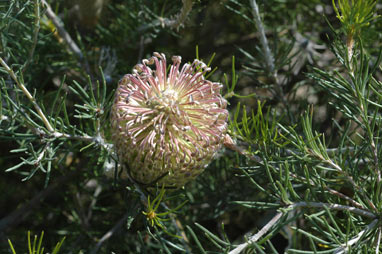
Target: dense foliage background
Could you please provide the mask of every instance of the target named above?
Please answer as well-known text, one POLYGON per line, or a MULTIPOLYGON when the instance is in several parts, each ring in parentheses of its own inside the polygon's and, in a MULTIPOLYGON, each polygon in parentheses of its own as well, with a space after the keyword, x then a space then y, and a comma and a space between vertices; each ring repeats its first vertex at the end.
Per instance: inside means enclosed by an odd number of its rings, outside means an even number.
POLYGON ((173 0, 69 0, 0 0, 0 56, 3 62, 0 71, 0 253, 12 253, 8 238, 18 254, 27 252, 27 231, 38 235, 44 230, 43 246, 49 251, 65 236, 59 253, 236 253, 238 245, 255 236, 244 253, 380 253, 382 203, 380 131, 382 91, 380 63, 381 33, 380 4, 373 1, 340 1, 345 7, 336 11, 331 1, 309 0, 271 0, 263 1, 215 0, 211 1, 173 0), (208 79, 226 84, 223 95, 229 101, 230 133, 237 146, 223 148, 204 173, 180 190, 166 193, 157 212, 164 212, 188 201, 180 209, 167 215, 170 220, 162 223, 166 228, 152 227, 143 212, 147 210, 147 196, 153 199, 160 192, 150 194, 127 180, 104 176, 106 171, 116 167, 110 137, 109 109, 119 79, 143 59, 150 57, 153 52, 164 52, 169 60, 172 55, 181 55, 184 62, 190 62, 197 57, 217 68, 208 79), (38 104, 54 131, 49 130, 36 109, 38 104), (34 99, 29 99, 16 83, 25 85, 34 99))

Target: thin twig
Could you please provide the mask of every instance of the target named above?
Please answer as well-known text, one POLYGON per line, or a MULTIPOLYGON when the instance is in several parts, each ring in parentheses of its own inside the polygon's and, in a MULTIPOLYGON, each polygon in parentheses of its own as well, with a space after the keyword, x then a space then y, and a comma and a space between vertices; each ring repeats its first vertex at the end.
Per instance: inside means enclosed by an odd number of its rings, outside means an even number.
MULTIPOLYGON (((287 208, 283 211, 286 213, 294 210, 298 208, 327 208, 331 210, 339 210, 346 211, 366 217, 374 219, 372 223, 368 225, 366 229, 362 231, 354 238, 348 242, 347 246, 353 245, 363 234, 363 232, 367 231, 373 227, 378 222, 377 215, 369 211, 349 206, 334 204, 315 202, 299 202, 287 206, 287 208)), ((247 242, 239 245, 233 250, 228 254, 238 254, 243 250, 249 245, 258 241, 262 236, 268 232, 270 228, 278 222, 283 214, 284 213, 283 212, 279 212, 257 233, 250 238, 247 242)), ((346 248, 343 245, 342 249, 346 248)), ((339 254, 344 252, 338 252, 339 254)))
MULTIPOLYGON (((335 190, 325 185, 325 186, 322 187, 330 193, 336 196, 349 202, 354 206, 358 208, 363 209, 364 207, 358 202, 342 193, 335 190)), ((305 178, 297 175, 293 173, 290 173, 292 177, 293 177, 303 182, 308 182, 308 179, 305 178)), ((310 178, 309 180, 309 184, 311 185, 315 185, 315 184, 310 178)))
POLYGON ((5 61, 0 57, 0 63, 6 70, 11 77, 26 96, 30 101, 32 103, 38 114, 41 118, 45 126, 49 132, 54 132, 54 130, 52 126, 50 124, 48 120, 40 107, 37 103, 35 99, 30 93, 23 83, 20 82, 11 68, 7 65, 5 61))
POLYGON ((46 143, 46 144, 43 149, 40 153, 38 157, 37 156, 36 160, 35 160, 30 163, 33 163, 33 165, 39 165, 44 157, 47 150, 50 146, 50 143, 46 143))
MULTIPOLYGON (((353 187, 361 193, 366 200, 369 205, 376 211, 377 211, 377 209, 373 203, 368 197, 366 192, 355 182, 352 176, 348 174, 348 172, 344 170, 330 158, 328 154, 328 158, 325 157, 320 153, 315 152, 313 149, 307 149, 308 154, 316 158, 329 165, 340 173, 346 178, 348 182, 350 182, 353 187)), ((296 152, 290 149, 287 149, 286 152, 290 155, 295 156, 296 154, 299 155, 303 155, 302 153, 296 152)), ((327 149, 326 152, 328 151, 331 152, 335 152, 335 150, 331 149, 327 149)), ((355 149, 354 147, 350 147, 348 148, 354 151, 355 149)), ((339 151, 343 151, 342 149, 339 151)))
POLYGON ((32 61, 35 50, 37 44, 39 31, 40 29, 40 2, 39 0, 35 0, 34 3, 35 11, 34 15, 35 13, 34 29, 32 38, 33 38, 32 42, 32 46, 30 50, 29 56, 26 62, 22 68, 22 72, 26 72, 25 71, 30 63, 32 61))
POLYGON ((315 156, 324 162, 328 164, 338 171, 339 173, 343 174, 352 185, 354 188, 361 192, 368 203, 375 211, 379 211, 378 210, 373 203, 367 196, 367 195, 363 189, 358 185, 355 182, 352 176, 348 174, 348 172, 342 169, 339 165, 335 163, 330 159, 325 159, 321 154, 313 153, 315 156))
POLYGON ((142 35, 141 34, 140 41, 138 55, 138 61, 137 61, 138 63, 142 61, 142 59, 144 51, 144 36, 142 35))
POLYGON ((254 18, 255 24, 260 36, 260 42, 262 46, 263 50, 263 54, 265 57, 266 64, 268 69, 268 71, 271 75, 275 84, 275 91, 277 94, 282 103, 288 111, 288 115, 290 119, 293 119, 293 117, 289 110, 288 104, 285 98, 284 93, 282 87, 282 83, 279 79, 277 74, 277 70, 275 68, 275 60, 273 55, 270 49, 263 24, 260 17, 258 5, 257 6, 256 0, 250 0, 250 4, 252 8, 252 13, 254 18))
POLYGON ((176 17, 174 20, 164 19, 161 20, 162 24, 163 25, 179 30, 179 28, 183 25, 185 21, 192 9, 193 1, 194 0, 182 0, 183 4, 182 8, 180 12, 176 17))
MULTIPOLYGON (((324 156, 320 153, 317 152, 313 149, 306 149, 309 155, 310 155, 315 158, 320 160, 324 163, 325 163, 329 165, 339 173, 341 173, 353 187, 361 193, 366 200, 369 205, 376 211, 377 211, 377 209, 373 203, 368 197, 365 191, 355 182, 353 178, 348 172, 344 170, 337 164, 328 156, 324 156)), ((299 154, 292 151, 294 150, 287 149, 287 152, 291 155, 295 156, 293 155, 299 154)))
POLYGON ((24 84, 19 81, 14 72, 0 56, 0 63, 8 73, 15 82, 16 84, 33 105, 44 124, 48 132, 44 131, 38 131, 38 134, 40 134, 44 137, 63 138, 83 141, 88 142, 93 142, 103 147, 109 151, 112 149, 113 145, 105 142, 104 138, 98 133, 98 135, 94 137, 86 135, 82 136, 68 134, 55 131, 51 124, 49 122, 47 118, 41 108, 37 103, 35 98, 31 94, 25 86, 24 84))
POLYGON ((378 216, 377 215, 367 210, 361 209, 355 207, 337 204, 324 203, 320 202, 299 202, 293 204, 287 207, 289 208, 286 209, 306 208, 325 208, 325 207, 331 210, 339 210, 346 211, 366 217, 373 219, 374 219, 378 216))
POLYGON ((90 253, 92 254, 96 254, 101 247, 104 242, 106 241, 121 227, 131 214, 130 210, 129 212, 128 210, 123 217, 106 233, 105 233, 95 246, 90 253))
POLYGON ((46 1, 47 0, 41 0, 43 4, 46 8, 46 15, 51 19, 57 30, 59 34, 64 40, 68 45, 71 51, 76 54, 78 58, 83 59, 83 55, 80 49, 74 41, 66 30, 65 30, 63 22, 60 19, 53 11, 50 6, 46 1))
POLYGON ((381 234, 382 228, 380 227, 378 231, 378 234, 376 248, 376 254, 377 254, 381 253, 379 252, 381 239, 381 234))
POLYGON ((377 224, 379 220, 378 219, 374 219, 370 224, 366 226, 366 228, 357 234, 357 236, 353 238, 343 245, 335 250, 334 254, 339 254, 348 253, 349 249, 349 247, 357 243, 362 237, 365 234, 373 228, 377 224))
POLYGON ((149 25, 146 24, 141 26, 136 29, 140 32, 142 32, 145 30, 153 27, 162 26, 163 28, 167 26, 168 27, 179 30, 180 27, 183 26, 188 16, 192 9, 193 4, 193 0, 182 0, 183 4, 183 5, 180 11, 176 16, 174 19, 172 19, 160 17, 149 25))
POLYGON ((98 197, 102 191, 102 185, 101 185, 97 183, 97 185, 94 191, 92 198, 92 200, 88 208, 87 219, 89 221, 90 221, 93 213, 93 210, 97 202, 98 198, 98 197))
POLYGON ((80 193, 77 190, 76 193, 74 195, 75 199, 74 197, 75 205, 78 206, 74 209, 77 211, 79 217, 80 223, 83 229, 87 231, 88 230, 90 225, 89 226, 89 221, 85 214, 83 202, 82 202, 80 193))
MULTIPOLYGON (((64 133, 58 132, 53 132, 55 133, 50 133, 46 136, 47 138, 51 137, 59 139, 62 138, 72 140, 76 140, 90 143, 94 143, 102 147, 108 151, 109 151, 113 148, 113 144, 111 143, 107 143, 103 137, 99 134, 96 136, 82 135, 84 136, 76 135, 72 135, 64 133)), ((43 134, 45 133, 40 133, 43 134)))
POLYGON ((45 6, 46 10, 46 14, 52 21, 52 22, 56 28, 58 33, 63 40, 65 41, 69 48, 71 52, 73 52, 77 57, 83 65, 84 70, 90 75, 90 68, 88 63, 83 54, 78 46, 66 30, 65 30, 63 22, 61 20, 54 12, 46 1, 47 0, 41 0, 42 4, 45 6))
POLYGON ((41 118, 44 124, 48 131, 48 133, 44 131, 41 133, 37 133, 43 135, 43 137, 47 136, 57 138, 64 138, 68 139, 79 140, 89 142, 93 142, 103 147, 109 151, 113 145, 105 142, 104 138, 99 134, 94 137, 86 135, 82 136, 72 135, 55 131, 49 122, 47 118, 33 96, 30 93, 23 83, 20 82, 16 76, 13 70, 6 64, 4 60, 0 56, 0 63, 6 70, 11 77, 22 91, 26 97, 30 100, 38 114, 41 118))
POLYGON ((242 251, 249 245, 256 242, 273 227, 281 218, 283 214, 282 212, 278 212, 260 231, 254 235, 245 243, 239 245, 233 250, 228 253, 231 254, 238 254, 242 251))
MULTIPOLYGON (((355 155, 356 152, 358 152, 359 147, 355 146, 345 146, 347 147, 335 148, 326 148, 325 151, 328 155, 333 156, 337 154, 335 153, 340 153, 347 152, 351 155, 355 155)), ((289 155, 301 155, 303 154, 299 151, 292 149, 285 149, 286 154, 289 155)), ((376 147, 377 150, 382 148, 382 145, 378 145, 378 147, 376 147)))
POLYGON ((266 62, 268 69, 270 73, 274 73, 275 68, 274 63, 274 58, 271 51, 269 47, 268 41, 265 34, 265 30, 262 23, 259 12, 258 6, 256 2, 256 0, 251 0, 250 3, 251 5, 255 23, 260 36, 260 41, 263 49, 266 62))
MULTIPOLYGON (((241 147, 240 147, 231 141, 227 141, 229 142, 224 142, 224 145, 228 148, 239 153, 240 154, 249 158, 250 159, 255 161, 260 164, 264 166, 262 159, 258 156, 250 154, 250 152, 241 147)), ((348 201, 353 205, 357 207, 362 209, 363 207, 361 204, 349 197, 343 194, 326 186, 323 187, 329 192, 339 197, 348 201)), ((291 176, 297 179, 297 178, 305 182, 307 181, 307 179, 292 173, 291 172, 291 176)), ((310 178, 308 182, 312 185, 314 185, 314 183, 310 178)))
POLYGON ((235 143, 232 139, 228 133, 225 137, 224 142, 225 143, 223 143, 225 147, 230 149, 254 161, 255 161, 263 166, 264 166, 264 163, 262 159, 258 156, 252 154, 247 150, 245 148, 241 147, 235 143))
MULTIPOLYGON (((374 159, 375 171, 377 175, 377 184, 381 184, 382 179, 381 177, 381 173, 379 165, 378 152, 378 148, 375 144, 374 140, 371 136, 371 146, 373 154, 374 159)), ((376 194, 379 195, 379 194, 380 193, 376 194)))

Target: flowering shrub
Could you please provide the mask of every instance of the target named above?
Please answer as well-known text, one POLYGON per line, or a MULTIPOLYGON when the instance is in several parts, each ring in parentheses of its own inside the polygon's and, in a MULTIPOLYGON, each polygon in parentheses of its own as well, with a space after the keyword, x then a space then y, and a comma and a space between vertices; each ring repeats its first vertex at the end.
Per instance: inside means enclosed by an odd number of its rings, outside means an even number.
POLYGON ((44 254, 44 246, 53 253, 226 253, 230 254, 247 253, 361 254, 381 252, 382 232, 382 83, 381 6, 376 0, 288 0, 245 0, 198 1, 192 0, 70 0, 12 0, 0 2, 0 155, 0 252, 11 253, 25 249, 32 254, 44 254), (167 61, 165 55, 180 54, 186 61, 182 64, 179 55, 167 61), (30 237, 43 229, 41 236, 30 237))

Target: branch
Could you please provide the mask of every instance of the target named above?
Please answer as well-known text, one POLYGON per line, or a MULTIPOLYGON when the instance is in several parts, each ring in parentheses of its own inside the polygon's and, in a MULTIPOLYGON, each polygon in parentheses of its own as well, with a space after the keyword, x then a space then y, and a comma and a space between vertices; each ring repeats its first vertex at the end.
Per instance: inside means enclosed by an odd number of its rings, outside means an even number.
MULTIPOLYGON (((237 152, 242 155, 254 161, 255 161, 261 165, 264 166, 264 164, 262 160, 259 156, 253 155, 248 151, 241 147, 235 144, 231 137, 227 134, 224 140, 224 146, 232 150, 237 152)), ((359 203, 351 198, 347 196, 342 193, 332 189, 327 186, 324 186, 325 189, 332 194, 337 196, 348 201, 354 206, 361 209, 364 207, 359 203)), ((292 173, 290 173, 292 177, 293 177, 300 180, 301 181, 306 183, 308 180, 305 178, 292 173)), ((309 178, 309 184, 314 185, 315 185, 313 181, 309 178)), ((291 150, 287 149, 287 153, 288 151, 292 156, 295 153, 291 153, 291 150)))
POLYGON ((279 98, 284 105, 288 112, 288 116, 292 121, 293 117, 289 111, 288 103, 286 101, 284 97, 284 93, 281 85, 282 85, 278 78, 277 71, 275 68, 275 61, 272 53, 270 49, 263 24, 260 17, 258 6, 256 2, 256 0, 250 0, 250 4, 252 8, 252 14, 253 14, 256 27, 260 35, 260 42, 262 46, 263 50, 263 52, 268 69, 268 70, 276 85, 275 88, 275 92, 273 93, 277 93, 279 98))
MULTIPOLYGON (((374 139, 371 135, 370 139, 371 143, 371 149, 373 154, 374 164, 375 168, 374 169, 376 173, 377 177, 377 185, 381 185, 382 180, 381 175, 381 173, 379 163, 378 152, 378 148, 375 144, 374 139)), ((379 195, 380 195, 380 192, 376 194, 379 195)), ((366 124, 368 124, 367 122, 366 124)))
MULTIPOLYGON (((77 135, 72 135, 65 133, 58 132, 54 132, 52 133, 48 133, 47 138, 52 137, 59 139, 59 138, 63 138, 71 140, 75 140, 92 143, 92 142, 97 144, 102 147, 108 151, 109 151, 113 148, 113 144, 109 143, 107 143, 103 137, 98 133, 98 135, 93 137, 94 136, 85 135, 81 136, 77 135)), ((46 133, 38 133, 44 135, 46 133)))
POLYGON ((180 12, 176 17, 174 20, 164 19, 160 20, 162 24, 162 26, 167 26, 171 28, 175 28, 175 29, 179 30, 179 27, 182 26, 190 12, 191 12, 193 3, 193 0, 182 0, 183 4, 182 8, 180 12))
MULTIPOLYGON (((342 246, 336 249, 334 253, 335 254, 339 254, 348 253, 349 249, 349 247, 357 243, 363 236, 365 234, 373 228, 377 224, 379 220, 378 219, 374 219, 370 224, 366 226, 366 228, 357 234, 357 236, 348 241, 346 244, 342 244, 342 246)), ((377 252, 378 254, 378 249, 377 252)))
POLYGON ((377 241, 376 250, 376 254, 380 253, 379 252, 381 239, 381 231, 382 229, 380 228, 379 227, 377 241))
MULTIPOLYGON (((44 124, 48 131, 48 132, 37 130, 38 134, 39 134, 45 137, 63 138, 75 140, 79 140, 87 142, 93 142, 103 147, 109 151, 113 145, 109 143, 106 143, 102 136, 99 134, 94 137, 86 135, 82 136, 68 134, 55 131, 49 122, 47 118, 41 108, 37 103, 34 97, 30 93, 23 83, 20 82, 16 76, 13 70, 8 66, 4 60, 0 56, 0 63, 5 69, 18 86, 33 105, 38 114, 41 118, 44 124)), ((3 121, 3 115, 1 119, 3 121)))
POLYGON ((30 93, 27 89, 24 84, 19 81, 12 69, 8 66, 4 60, 0 57, 0 63, 6 70, 11 77, 26 96, 30 101, 32 103, 38 114, 41 118, 45 126, 49 132, 54 132, 54 130, 52 126, 50 124, 48 120, 42 111, 42 110, 38 104, 37 103, 35 99, 30 93))
MULTIPOLYGON (((361 193, 366 200, 369 206, 373 208, 376 212, 378 210, 377 209, 373 203, 368 197, 366 192, 355 182, 352 176, 348 172, 344 170, 330 158, 329 159, 329 155, 326 156, 321 153, 316 152, 314 149, 308 148, 306 150, 308 154, 312 156, 317 159, 321 160, 322 162, 327 164, 329 165, 339 173, 341 173, 353 187, 361 193)), ((287 149, 286 152, 294 157, 296 154, 303 155, 302 153, 296 152, 290 149, 287 149)), ((335 149, 327 149, 325 150, 326 154, 328 152, 332 153, 336 151, 335 149)), ((342 148, 337 151, 347 151, 348 148, 342 148), (346 150, 341 150, 344 149, 346 150)), ((353 151, 355 151, 356 147, 348 147, 353 151)))
POLYGON ((34 29, 33 34, 32 39, 33 37, 32 43, 33 43, 30 51, 29 56, 26 62, 22 68, 22 72, 24 72, 31 61, 33 57, 37 43, 38 39, 38 35, 40 28, 40 4, 39 0, 35 0, 34 3, 35 10, 34 16, 35 14, 34 29))
MULTIPOLYGON (((287 212, 300 208, 327 208, 333 210, 345 210, 350 212, 356 214, 373 219, 374 219, 372 223, 364 230, 360 232, 356 238, 354 238, 348 242, 347 246, 352 245, 362 236, 364 231, 376 226, 374 225, 378 222, 377 215, 366 210, 361 209, 349 206, 334 204, 315 202, 300 202, 289 205, 285 210, 287 212)), ((243 250, 249 245, 256 242, 265 234, 270 230, 270 228, 278 222, 283 214, 283 212, 279 212, 257 233, 250 238, 247 242, 239 245, 233 250, 228 254, 239 254, 243 250)), ((338 252, 339 254, 344 252, 338 252)))
POLYGON ((101 247, 104 242, 106 241, 121 227, 131 214, 131 213, 129 210, 107 233, 105 233, 90 253, 91 254, 96 254, 101 247))
POLYGON ((144 37, 145 36, 141 35, 140 39, 138 55, 138 61, 137 61, 138 63, 142 61, 142 59, 144 51, 144 37))
POLYGON ((58 33, 60 36, 66 43, 69 47, 70 51, 74 53, 80 61, 80 62, 87 73, 90 75, 90 70, 89 66, 80 49, 75 42, 71 37, 67 31, 65 30, 63 22, 60 19, 53 11, 50 6, 46 1, 47 0, 41 0, 42 4, 46 7, 46 14, 52 21, 52 22, 56 28, 58 33))
POLYGON ((275 70, 274 63, 274 58, 270 49, 268 43, 265 33, 265 30, 261 21, 258 6, 255 0, 250 0, 251 8, 252 6, 252 11, 257 29, 260 35, 260 40, 264 53, 265 58, 269 72, 273 74, 275 70))
POLYGON ((378 211, 378 210, 373 203, 368 197, 364 190, 355 182, 352 176, 348 174, 348 172, 342 169, 339 165, 334 162, 329 158, 329 159, 324 158, 321 154, 318 154, 312 150, 311 149, 311 154, 317 158, 330 165, 331 166, 340 173, 345 176, 347 180, 351 183, 353 187, 363 194, 364 197, 369 205, 376 211, 378 211))
POLYGON ((158 20, 153 21, 151 24, 147 25, 148 24, 142 25, 136 29, 140 32, 144 32, 143 31, 149 28, 158 26, 174 28, 178 30, 180 26, 181 27, 187 18, 192 9, 193 1, 194 0, 182 0, 183 4, 182 9, 181 9, 179 14, 176 15, 175 19, 171 19, 160 17, 158 17, 158 20))
POLYGON ((53 11, 50 6, 46 1, 47 0, 41 0, 43 5, 46 7, 46 15, 50 18, 57 29, 58 34, 61 36, 68 45, 70 49, 79 59, 83 59, 83 55, 80 49, 74 41, 66 30, 65 30, 63 22, 60 19, 53 11))
POLYGON ((327 207, 328 209, 335 210, 343 210, 366 217, 373 219, 374 219, 378 216, 373 213, 367 210, 361 209, 355 207, 337 204, 324 203, 318 202, 299 202, 291 205, 287 208, 297 209, 295 208, 323 208, 327 207))
POLYGON ((257 233, 250 238, 247 242, 239 245, 233 250, 228 253, 231 254, 238 254, 243 250, 249 245, 256 242, 274 226, 281 218, 283 214, 282 212, 279 212, 257 233))
POLYGON ((79 140, 87 142, 93 142, 103 147, 109 151, 113 145, 105 142, 104 138, 99 134, 94 137, 86 135, 82 136, 71 135, 55 131, 49 122, 47 118, 33 96, 30 93, 23 83, 18 80, 13 70, 6 64, 4 60, 0 56, 0 63, 6 70, 11 77, 29 100, 33 105, 48 131, 49 132, 39 133, 44 135, 42 136, 50 136, 56 138, 64 138, 68 139, 79 140))
MULTIPOLYGON (((326 186, 319 186, 322 187, 330 193, 336 196, 349 202, 354 206, 358 208, 363 209, 364 207, 358 202, 346 195, 331 188, 325 185, 326 186)), ((297 175, 293 173, 291 173, 291 176, 305 183, 309 182, 309 184, 314 186, 316 185, 310 178, 309 180, 303 177, 297 175)))
POLYGON ((264 166, 264 163, 262 159, 258 156, 252 154, 247 150, 245 148, 241 147, 234 142, 232 138, 229 134, 226 134, 224 138, 223 145, 227 148, 236 152, 254 161, 255 161, 263 166, 264 166))

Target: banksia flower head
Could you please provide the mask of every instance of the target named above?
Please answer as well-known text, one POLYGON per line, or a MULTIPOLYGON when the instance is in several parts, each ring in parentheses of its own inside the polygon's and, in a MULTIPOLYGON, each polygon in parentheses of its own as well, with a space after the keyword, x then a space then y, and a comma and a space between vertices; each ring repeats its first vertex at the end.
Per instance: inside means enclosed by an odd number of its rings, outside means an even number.
POLYGON ((123 165, 127 165, 128 173, 131 178, 139 183, 150 185, 156 183, 163 184, 167 187, 179 188, 202 172, 207 166, 223 143, 227 128, 228 111, 226 109, 227 103, 220 93, 222 85, 205 79, 204 75, 211 69, 201 61, 196 60, 191 64, 185 64, 180 68, 181 56, 174 56, 168 74, 165 54, 154 53, 154 56, 149 59, 145 59, 133 68, 133 74, 127 74, 119 82, 112 111, 112 136, 119 158, 123 165), (155 64, 155 71, 148 66, 155 64))

